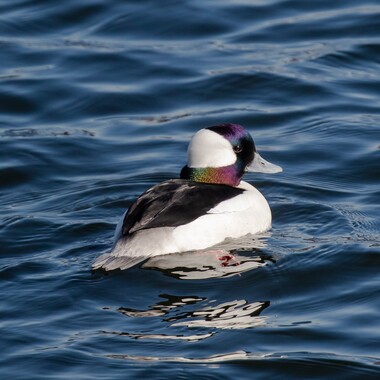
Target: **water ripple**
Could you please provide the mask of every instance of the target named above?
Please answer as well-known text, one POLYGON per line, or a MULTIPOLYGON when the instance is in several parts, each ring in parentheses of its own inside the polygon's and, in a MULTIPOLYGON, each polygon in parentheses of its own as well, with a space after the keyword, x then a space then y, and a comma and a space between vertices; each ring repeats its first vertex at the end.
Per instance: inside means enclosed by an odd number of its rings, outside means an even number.
POLYGON ((0 362, 3 376, 14 379, 49 377, 100 377, 118 379, 129 377, 202 378, 378 378, 379 293, 378 288, 379 246, 379 162, 380 84, 379 3, 371 0, 332 3, 328 1, 308 2, 295 0, 166 2, 158 7, 155 1, 131 2, 89 0, 60 2, 16 0, 0 3, 0 83, 0 244, 0 306, 3 331, 0 362), (177 177, 186 160, 187 143, 197 129, 222 122, 238 122, 249 128, 262 155, 285 168, 277 177, 249 174, 245 177, 265 195, 273 212, 273 230, 253 243, 252 238, 208 251, 152 258, 134 269, 105 275, 90 272, 91 261, 111 248, 115 224, 136 197, 155 183, 177 177))

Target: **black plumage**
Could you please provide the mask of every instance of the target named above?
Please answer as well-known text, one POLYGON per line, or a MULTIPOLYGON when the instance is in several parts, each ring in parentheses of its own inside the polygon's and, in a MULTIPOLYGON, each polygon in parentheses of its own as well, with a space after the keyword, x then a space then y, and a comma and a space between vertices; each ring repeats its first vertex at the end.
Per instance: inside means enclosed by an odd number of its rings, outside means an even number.
POLYGON ((124 218, 121 234, 123 237, 127 237, 140 230, 161 227, 175 227, 189 223, 203 215, 223 201, 230 199, 240 194, 245 190, 225 185, 203 183, 180 179, 164 181, 148 190, 143 194, 132 204, 124 218))

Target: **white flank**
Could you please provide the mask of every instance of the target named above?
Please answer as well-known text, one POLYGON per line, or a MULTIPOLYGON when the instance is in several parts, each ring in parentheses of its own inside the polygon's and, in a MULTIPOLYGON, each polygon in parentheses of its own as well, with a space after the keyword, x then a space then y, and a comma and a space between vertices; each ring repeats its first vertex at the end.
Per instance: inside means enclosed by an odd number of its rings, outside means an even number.
POLYGON ((257 234, 268 230, 271 225, 271 212, 268 203, 260 192, 248 183, 241 181, 239 188, 247 190, 233 198, 220 203, 206 214, 185 225, 174 227, 164 227, 138 231, 128 240, 122 239, 116 240, 112 255, 118 257, 126 256, 133 257, 144 256, 149 257, 167 254, 208 248, 222 242, 227 238, 238 238, 250 234, 257 234))

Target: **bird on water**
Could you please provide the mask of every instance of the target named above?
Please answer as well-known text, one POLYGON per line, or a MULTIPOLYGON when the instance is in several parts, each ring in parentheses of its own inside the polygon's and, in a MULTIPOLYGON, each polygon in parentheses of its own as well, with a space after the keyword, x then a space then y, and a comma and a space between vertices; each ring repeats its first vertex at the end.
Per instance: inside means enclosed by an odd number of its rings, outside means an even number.
POLYGON ((124 270, 155 256, 203 250, 221 243, 226 239, 237 239, 247 235, 261 233, 270 229, 272 219, 270 207, 262 194, 252 185, 242 180, 243 175, 247 172, 278 173, 283 169, 263 159, 257 151, 253 140, 249 132, 239 124, 222 124, 202 129, 195 134, 189 143, 187 164, 182 168, 179 179, 171 179, 155 185, 139 196, 124 214, 116 228, 114 242, 111 252, 102 255, 96 259, 92 266, 93 270, 100 269, 108 271, 118 269, 124 270))

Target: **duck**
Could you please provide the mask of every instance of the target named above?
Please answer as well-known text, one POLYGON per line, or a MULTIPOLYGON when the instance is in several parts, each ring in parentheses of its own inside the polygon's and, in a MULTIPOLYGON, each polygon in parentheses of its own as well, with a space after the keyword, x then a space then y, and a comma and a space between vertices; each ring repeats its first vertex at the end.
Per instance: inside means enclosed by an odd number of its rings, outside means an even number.
POLYGON ((281 172, 282 168, 263 159, 258 152, 251 134, 240 124, 227 123, 207 127, 200 130, 192 137, 187 150, 187 164, 182 168, 179 178, 166 180, 150 188, 137 198, 121 218, 116 228, 112 250, 98 257, 91 266, 94 271, 100 269, 107 271, 128 269, 152 257, 178 253, 206 250, 228 239, 237 239, 247 235, 254 235, 267 231, 271 228, 272 218, 271 210, 265 197, 252 185, 242 180, 246 172, 275 173, 281 172))

